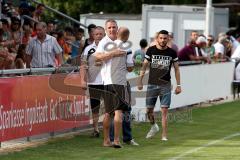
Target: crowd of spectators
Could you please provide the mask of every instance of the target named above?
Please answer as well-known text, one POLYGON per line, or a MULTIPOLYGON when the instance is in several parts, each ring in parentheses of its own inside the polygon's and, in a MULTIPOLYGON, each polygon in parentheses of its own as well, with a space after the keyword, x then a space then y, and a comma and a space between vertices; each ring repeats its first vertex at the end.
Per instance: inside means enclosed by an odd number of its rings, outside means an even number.
MULTIPOLYGON (((42 21, 42 16, 45 9, 45 5, 39 4, 34 7, 24 0, 21 0, 19 7, 14 7, 12 3, 2 1, 2 12, 0 22, 0 69, 14 69, 30 67, 35 67, 30 65, 26 65, 27 61, 25 56, 30 41, 37 36, 36 23, 42 21), (25 16, 31 17, 29 19, 25 16)), ((170 32, 168 46, 176 51, 180 61, 195 61, 205 63, 212 63, 229 61, 233 59, 240 59, 240 34, 234 31, 230 31, 226 33, 220 33, 215 37, 212 35, 205 35, 201 34, 196 31, 192 31, 189 37, 189 41, 183 48, 179 48, 174 41, 174 34, 170 32)), ((46 34, 55 37, 62 50, 62 63, 63 64, 59 64, 56 59, 56 64, 43 65, 45 66, 53 67, 65 64, 80 66, 80 58, 84 48, 93 42, 92 30, 97 26, 93 24, 89 25, 88 30, 89 39, 88 37, 84 42, 84 29, 79 27, 72 27, 68 26, 60 30, 55 20, 46 22, 46 34)), ((140 49, 136 52, 133 60, 136 62, 136 66, 140 64, 141 65, 142 58, 146 51, 148 42, 144 38, 140 43, 140 49), (142 55, 137 55, 140 50, 142 55)), ((156 41, 152 41, 149 46, 155 45, 156 41)))
MULTIPOLYGON (((31 53, 25 53, 29 51, 29 43, 35 38, 39 39, 39 31, 37 31, 36 27, 38 23, 43 21, 42 18, 45 8, 44 4, 39 4, 35 6, 30 5, 26 0, 20 1, 20 6, 16 7, 11 3, 7 1, 1 1, 2 5, 2 12, 0 22, 0 69, 22 69, 28 67, 52 67, 58 66, 64 64, 75 65, 79 65, 80 61, 80 56, 83 50, 83 47, 91 41, 91 35, 89 40, 83 41, 84 29, 79 27, 80 26, 75 27, 67 26, 63 29, 59 27, 55 20, 51 20, 46 22, 46 30, 43 24, 43 31, 45 35, 53 37, 57 42, 62 49, 61 55, 63 62, 59 65, 58 59, 54 60, 55 64, 41 64, 38 66, 27 65, 26 55, 28 55, 31 53)), ((89 29, 89 34, 91 31, 92 24, 89 29)), ((48 46, 48 51, 50 51, 49 48, 48 46)))

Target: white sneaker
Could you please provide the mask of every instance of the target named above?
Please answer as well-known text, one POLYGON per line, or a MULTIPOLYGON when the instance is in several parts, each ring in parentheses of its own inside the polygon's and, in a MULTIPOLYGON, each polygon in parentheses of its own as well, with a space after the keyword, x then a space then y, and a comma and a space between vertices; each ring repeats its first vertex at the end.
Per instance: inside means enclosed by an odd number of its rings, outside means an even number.
POLYGON ((165 137, 161 137, 163 138, 160 140, 164 141, 168 141, 169 140, 165 137))
POLYGON ((152 124, 152 126, 146 137, 148 140, 148 138, 152 138, 159 130, 159 128, 156 122, 153 126, 152 124))
POLYGON ((124 143, 126 144, 135 146, 139 146, 139 144, 138 143, 133 140, 135 139, 133 139, 127 142, 124 143))

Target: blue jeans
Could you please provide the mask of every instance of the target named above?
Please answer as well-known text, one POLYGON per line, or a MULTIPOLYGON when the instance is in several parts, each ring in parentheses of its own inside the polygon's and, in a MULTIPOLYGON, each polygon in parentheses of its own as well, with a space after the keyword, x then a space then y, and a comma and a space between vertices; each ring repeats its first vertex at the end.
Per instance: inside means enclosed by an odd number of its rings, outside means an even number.
POLYGON ((154 108, 158 97, 160 97, 160 102, 161 106, 168 107, 170 107, 171 101, 171 83, 170 83, 166 85, 156 85, 148 84, 146 96, 146 104, 147 108, 154 108))
MULTIPOLYGON (((123 113, 122 131, 123 138, 123 142, 127 142, 131 140, 132 140, 131 119, 131 107, 129 107, 129 110, 124 112, 123 113)), ((110 127, 110 141, 113 142, 114 140, 114 124, 112 119, 110 127)))

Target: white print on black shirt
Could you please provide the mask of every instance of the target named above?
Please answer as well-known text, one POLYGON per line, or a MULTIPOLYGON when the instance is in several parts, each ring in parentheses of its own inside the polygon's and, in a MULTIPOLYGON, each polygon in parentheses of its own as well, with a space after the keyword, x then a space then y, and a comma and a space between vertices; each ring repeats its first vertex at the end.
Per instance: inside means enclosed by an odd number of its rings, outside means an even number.
POLYGON ((152 55, 152 60, 151 67, 154 68, 169 70, 169 67, 171 63, 172 57, 168 56, 158 55, 152 55))

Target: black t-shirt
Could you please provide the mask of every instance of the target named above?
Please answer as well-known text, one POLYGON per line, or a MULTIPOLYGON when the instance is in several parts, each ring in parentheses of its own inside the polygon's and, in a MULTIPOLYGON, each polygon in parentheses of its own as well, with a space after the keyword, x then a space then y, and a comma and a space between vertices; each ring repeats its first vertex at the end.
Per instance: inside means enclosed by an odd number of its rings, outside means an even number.
POLYGON ((164 84, 170 82, 171 77, 170 74, 172 63, 178 61, 177 53, 172 49, 171 48, 167 48, 163 50, 158 49, 156 46, 153 46, 149 48, 148 49, 145 56, 145 57, 150 63, 150 67, 148 84, 154 84, 159 85, 164 84))

